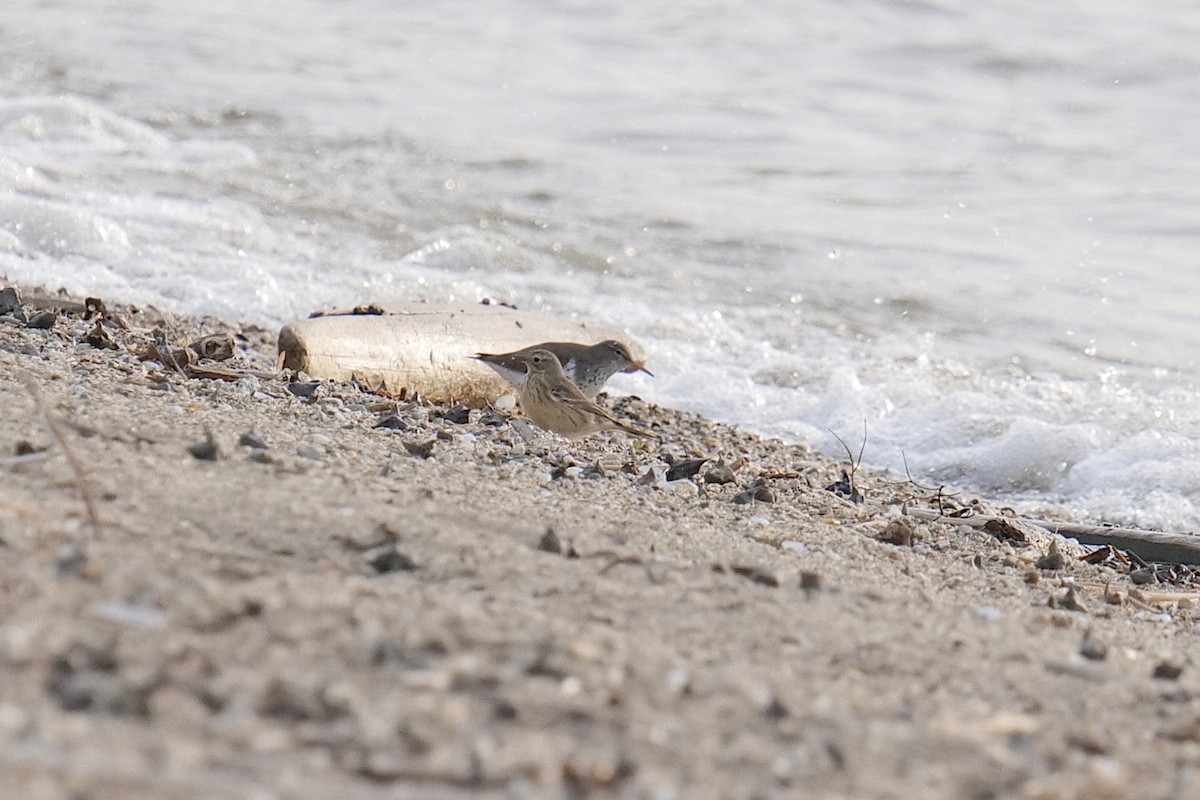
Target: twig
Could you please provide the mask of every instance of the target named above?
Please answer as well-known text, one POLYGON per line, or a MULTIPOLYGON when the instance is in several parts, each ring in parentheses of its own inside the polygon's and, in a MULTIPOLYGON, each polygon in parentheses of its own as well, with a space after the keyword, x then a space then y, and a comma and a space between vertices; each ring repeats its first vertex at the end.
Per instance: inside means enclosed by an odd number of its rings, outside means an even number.
POLYGON ((25 372, 21 377, 54 437, 62 447, 74 474, 75 481, 86 510, 89 522, 97 539, 103 538, 103 530, 96 503, 91 491, 82 463, 71 446, 61 426, 47 406, 39 388, 31 375, 25 372))
MULTIPOLYGON (((1199 565, 1200 561, 1200 536, 1184 534, 1058 522, 1033 518, 1015 518, 1021 521, 1076 540, 1084 544, 1107 545, 1129 552, 1131 556, 1155 562, 1199 565)), ((905 508, 904 513, 915 518, 930 521, 938 520, 971 527, 979 528, 994 520, 1009 520, 1013 518, 979 514, 967 517, 948 517, 936 511, 916 508, 905 508)))

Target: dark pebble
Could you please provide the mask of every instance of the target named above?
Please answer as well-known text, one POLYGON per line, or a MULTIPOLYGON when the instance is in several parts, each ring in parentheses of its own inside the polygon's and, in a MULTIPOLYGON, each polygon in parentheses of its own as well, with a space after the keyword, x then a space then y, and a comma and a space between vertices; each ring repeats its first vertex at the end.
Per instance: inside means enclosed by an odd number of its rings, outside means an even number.
POLYGON ((1157 572, 1155 567, 1145 567, 1135 570, 1130 573, 1130 579, 1134 584, 1143 585, 1155 582, 1157 579, 1157 572))
POLYGON ((689 479, 696 475, 709 459, 680 459, 673 462, 667 472, 665 477, 666 481, 670 482, 683 479, 689 479))
POLYGON ((117 345, 110 334, 103 326, 99 318, 89 332, 85 335, 84 340, 86 343, 98 349, 117 349, 117 345))
POLYGON ((878 541, 899 546, 912 547, 915 539, 915 525, 910 516, 893 518, 881 533, 875 537, 878 541))
POLYGON ((442 415, 442 419, 454 424, 468 424, 471 409, 465 405, 458 404, 446 410, 442 415))
POLYGON ((1062 570, 1066 565, 1066 561, 1059 549, 1057 541, 1052 541, 1048 552, 1035 562, 1035 567, 1042 570, 1062 570))
POLYGON ((769 572, 755 568, 733 567, 735 572, 747 578, 757 584, 773 588, 777 588, 779 584, 778 580, 774 575, 769 572))
POLYGON ((754 502, 774 503, 776 499, 774 493, 765 482, 759 481, 734 497, 732 501, 736 504, 747 504, 754 502))
POLYGON ((539 540, 536 549, 546 552, 561 554, 563 549, 561 540, 552 528, 547 528, 545 532, 539 540))
POLYGON ((433 448, 438 439, 434 438, 423 442, 416 442, 406 441, 403 443, 406 450, 413 456, 423 459, 429 459, 433 454, 433 448))
POLYGON ((287 385, 288 391, 295 396, 305 399, 313 398, 321 384, 321 381, 309 381, 307 382, 292 382, 287 385))
POLYGON ((410 430, 413 426, 394 410, 379 419, 373 427, 405 431, 410 430))
POLYGON ((1152 678, 1163 680, 1175 680, 1179 678, 1182 673, 1183 669, 1182 665, 1169 661, 1162 661, 1153 669, 1152 678))
POLYGON ((705 483, 709 484, 722 485, 734 483, 736 479, 733 471, 728 465, 723 462, 719 462, 710 466, 705 472, 703 479, 705 483))
POLYGON ((87 557, 84 551, 76 545, 70 544, 65 544, 60 546, 56 552, 55 561, 56 570, 59 577, 70 577, 76 575, 83 570, 87 563, 87 557))
POLYGON ((1101 661, 1107 657, 1108 651, 1108 646, 1089 631, 1084 635, 1079 652, 1082 656, 1090 660, 1101 661))
POLYGON ((366 561, 377 573, 382 574, 403 571, 414 571, 417 567, 413 559, 393 546, 389 546, 368 556, 366 561))
POLYGON ((787 718, 790 713, 787 708, 778 698, 772 697, 771 702, 764 708, 763 712, 767 719, 774 721, 778 721, 787 718))
POLYGON ((45 310, 37 313, 26 322, 28 328, 45 330, 53 327, 57 318, 57 314, 52 311, 45 310))
POLYGON ((489 427, 500 427, 505 425, 509 422, 509 418, 501 412, 494 409, 488 408, 481 413, 479 421, 482 425, 489 427))
POLYGON ((265 450, 269 448, 266 443, 254 429, 245 432, 239 437, 238 444, 240 446, 248 447, 255 450, 265 450))
POLYGON ((810 593, 819 590, 822 582, 820 574, 812 571, 801 571, 799 578, 799 588, 810 593))
POLYGON ((503 698, 496 698, 492 705, 492 715, 494 719, 501 721, 511 721, 517 719, 519 712, 516 706, 511 702, 503 698))
POLYGON ((0 291, 0 315, 9 314, 21 308, 21 300, 18 292, 15 287, 6 287, 0 291))
POLYGON ((188 450, 191 455, 199 460, 215 461, 220 458, 219 448, 216 442, 209 433, 203 441, 189 446, 188 450))

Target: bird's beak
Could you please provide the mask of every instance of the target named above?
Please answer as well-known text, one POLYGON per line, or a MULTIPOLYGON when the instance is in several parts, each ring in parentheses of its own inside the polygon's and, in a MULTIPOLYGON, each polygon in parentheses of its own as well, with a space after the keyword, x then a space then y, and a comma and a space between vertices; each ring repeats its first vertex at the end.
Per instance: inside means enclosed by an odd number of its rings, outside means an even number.
POLYGON ((629 368, 624 371, 630 373, 642 372, 652 377, 655 375, 650 370, 645 367, 644 363, 640 362, 633 362, 629 368))

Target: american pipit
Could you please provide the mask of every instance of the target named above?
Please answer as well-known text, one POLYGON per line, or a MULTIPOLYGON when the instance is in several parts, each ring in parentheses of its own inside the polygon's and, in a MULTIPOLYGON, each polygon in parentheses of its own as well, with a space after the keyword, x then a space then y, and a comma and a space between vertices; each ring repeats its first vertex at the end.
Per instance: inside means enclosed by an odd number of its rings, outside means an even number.
POLYGON ((587 345, 570 342, 546 342, 508 353, 500 354, 479 353, 473 357, 491 367, 515 387, 520 387, 526 373, 525 357, 537 350, 545 350, 554 354, 560 363, 565 376, 575 384, 587 398, 594 398, 611 376, 618 372, 630 373, 641 372, 654 376, 641 361, 634 359, 626 345, 616 340, 606 340, 593 345, 587 345))
POLYGON ((604 409, 591 400, 574 384, 568 380, 558 359, 550 350, 536 349, 521 356, 527 370, 519 395, 519 402, 526 416, 539 427, 573 439, 606 430, 619 430, 636 436, 658 439, 656 434, 629 426, 615 419, 604 409))

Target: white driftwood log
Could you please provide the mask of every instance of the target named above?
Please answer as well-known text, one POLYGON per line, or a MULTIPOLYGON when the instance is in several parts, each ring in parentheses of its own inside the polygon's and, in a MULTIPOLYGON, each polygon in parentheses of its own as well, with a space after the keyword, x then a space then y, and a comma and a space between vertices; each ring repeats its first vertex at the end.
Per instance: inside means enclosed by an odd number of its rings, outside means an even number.
POLYGON ((988 515, 977 515, 966 517, 950 517, 930 509, 906 508, 904 513, 915 518, 927 521, 940 521, 958 525, 980 528, 994 520, 1018 520, 1073 539, 1085 544, 1098 545, 1107 545, 1134 553, 1146 561, 1195 565, 1200 563, 1200 536, 1135 529, 1085 525, 1028 518, 1013 518, 988 515))
POLYGON ((592 326, 576 320, 493 305, 447 305, 415 304, 380 315, 338 314, 299 320, 285 325, 278 336, 284 366, 316 377, 343 381, 355 379, 396 392, 405 389, 418 392, 425 399, 483 405, 514 390, 490 368, 470 357, 477 352, 507 352, 545 341, 571 341, 589 344, 610 338, 623 340, 640 359, 640 347, 619 329, 592 326))

